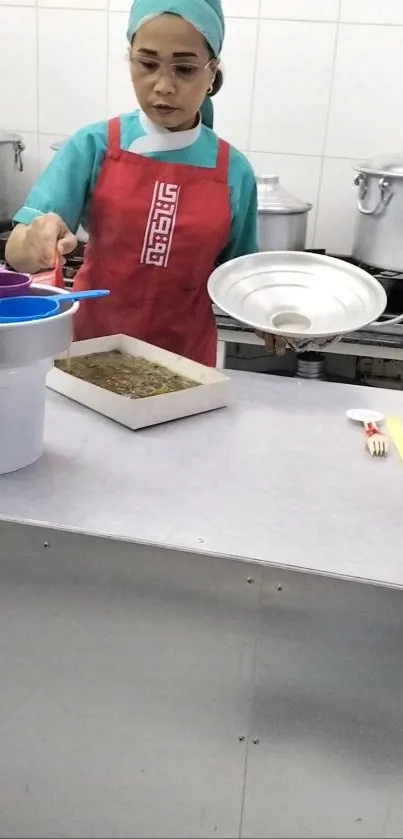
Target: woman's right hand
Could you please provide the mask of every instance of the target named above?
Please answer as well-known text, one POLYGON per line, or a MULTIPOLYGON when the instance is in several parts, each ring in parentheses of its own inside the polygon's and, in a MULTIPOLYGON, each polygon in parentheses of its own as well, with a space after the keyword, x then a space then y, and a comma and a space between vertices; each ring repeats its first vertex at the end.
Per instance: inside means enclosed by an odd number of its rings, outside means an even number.
POLYGON ((29 264, 36 267, 34 271, 49 270, 55 267, 57 254, 62 256, 74 250, 77 245, 77 240, 75 236, 69 229, 61 217, 54 213, 48 213, 37 217, 26 227, 24 239, 24 256, 29 264))
POLYGON ((284 356, 288 348, 286 340, 284 338, 267 333, 262 332, 258 331, 256 334, 260 339, 264 341, 266 350, 268 355, 272 355, 278 357, 284 356))

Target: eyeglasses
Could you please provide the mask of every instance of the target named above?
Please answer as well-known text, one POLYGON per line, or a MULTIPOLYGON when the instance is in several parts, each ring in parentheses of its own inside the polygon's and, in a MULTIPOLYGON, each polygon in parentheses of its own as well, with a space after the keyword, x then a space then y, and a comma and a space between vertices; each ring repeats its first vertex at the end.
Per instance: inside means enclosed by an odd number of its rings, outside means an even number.
POLYGON ((134 71, 140 76, 146 77, 160 75, 166 71, 176 80, 187 82, 193 81, 213 64, 213 60, 210 60, 204 65, 187 61, 165 62, 161 60, 147 57, 136 53, 129 58, 134 71))

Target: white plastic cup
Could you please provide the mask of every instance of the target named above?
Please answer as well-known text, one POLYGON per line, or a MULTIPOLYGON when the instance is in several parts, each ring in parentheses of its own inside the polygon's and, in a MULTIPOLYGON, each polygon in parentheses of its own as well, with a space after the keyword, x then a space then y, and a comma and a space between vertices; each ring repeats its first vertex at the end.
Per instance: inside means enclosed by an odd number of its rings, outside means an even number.
POLYGON ((46 377, 53 365, 52 359, 43 359, 32 364, 11 368, 0 367, 0 475, 19 470, 35 462, 43 454, 44 442, 44 426, 46 391, 46 377))

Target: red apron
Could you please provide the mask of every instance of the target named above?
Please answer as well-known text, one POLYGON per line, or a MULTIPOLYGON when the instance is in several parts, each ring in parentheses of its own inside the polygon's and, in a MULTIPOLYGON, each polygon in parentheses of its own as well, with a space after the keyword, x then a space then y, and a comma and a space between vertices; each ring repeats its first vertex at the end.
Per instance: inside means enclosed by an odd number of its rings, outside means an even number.
POLYGON ((90 240, 87 246, 84 264, 76 276, 75 289, 110 288, 111 294, 108 298, 82 303, 75 319, 75 341, 113 334, 127 334, 209 366, 216 365, 216 326, 207 289, 207 281, 221 252, 228 243, 231 224, 231 207, 228 181, 229 145, 219 140, 216 169, 163 162, 120 149, 120 118, 109 121, 108 151, 91 200, 90 240))

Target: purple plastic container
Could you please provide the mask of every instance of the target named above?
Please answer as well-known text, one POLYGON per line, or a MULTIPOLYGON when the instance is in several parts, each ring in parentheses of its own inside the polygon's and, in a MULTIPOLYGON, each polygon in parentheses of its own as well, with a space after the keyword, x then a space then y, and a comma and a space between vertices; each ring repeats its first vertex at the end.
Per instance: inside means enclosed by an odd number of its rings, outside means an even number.
POLYGON ((26 294, 31 284, 32 280, 31 275, 11 271, 0 267, 0 298, 21 296, 26 294))

